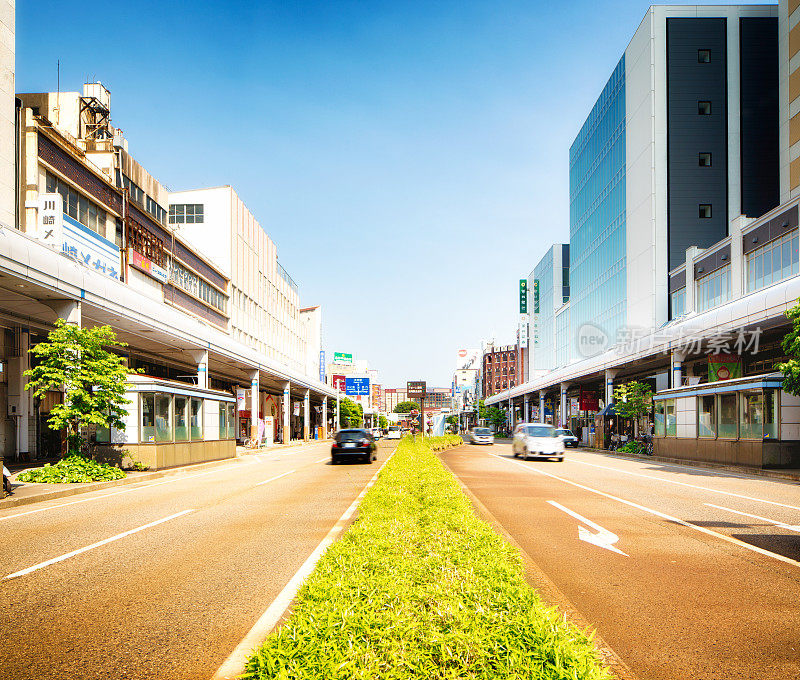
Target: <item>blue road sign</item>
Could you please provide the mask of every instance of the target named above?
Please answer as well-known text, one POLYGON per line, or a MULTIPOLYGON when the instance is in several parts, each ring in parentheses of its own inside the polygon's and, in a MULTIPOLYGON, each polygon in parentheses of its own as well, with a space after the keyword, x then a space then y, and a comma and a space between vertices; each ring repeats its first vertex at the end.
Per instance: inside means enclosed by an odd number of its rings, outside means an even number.
POLYGON ((346 389, 345 391, 347 396, 369 396, 370 384, 369 378, 354 378, 346 377, 345 383, 346 389))

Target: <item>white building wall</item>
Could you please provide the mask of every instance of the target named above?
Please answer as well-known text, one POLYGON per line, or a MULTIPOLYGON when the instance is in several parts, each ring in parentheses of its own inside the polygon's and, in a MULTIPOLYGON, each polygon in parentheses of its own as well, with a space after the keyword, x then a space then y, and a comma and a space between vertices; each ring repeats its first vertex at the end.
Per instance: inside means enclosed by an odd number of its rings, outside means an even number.
POLYGON ((16 227, 15 208, 15 34, 15 0, 0 0, 0 225, 16 227))
POLYGON ((219 440, 219 424, 220 402, 212 399, 203 399, 203 428, 204 440, 209 441, 219 440))

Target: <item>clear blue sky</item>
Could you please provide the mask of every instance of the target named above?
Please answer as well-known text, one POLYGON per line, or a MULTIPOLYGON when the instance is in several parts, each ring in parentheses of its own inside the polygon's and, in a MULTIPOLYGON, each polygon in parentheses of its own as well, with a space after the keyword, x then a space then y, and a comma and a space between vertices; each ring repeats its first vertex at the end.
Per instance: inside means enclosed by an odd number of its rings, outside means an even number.
POLYGON ((61 60, 61 90, 78 90, 85 80, 101 80, 112 92, 112 120, 127 136, 132 154, 172 190, 231 183, 279 247, 279 260, 300 285, 302 305, 324 305, 324 348, 367 358, 388 387, 416 378, 447 387, 458 347, 475 347, 492 334, 509 343, 515 334, 518 279, 527 275, 550 244, 568 239, 568 148, 650 3, 631 0, 544 2, 514 0, 258 2, 139 2, 90 4, 63 1, 17 2, 16 91, 51 91, 56 89, 56 61, 61 60))

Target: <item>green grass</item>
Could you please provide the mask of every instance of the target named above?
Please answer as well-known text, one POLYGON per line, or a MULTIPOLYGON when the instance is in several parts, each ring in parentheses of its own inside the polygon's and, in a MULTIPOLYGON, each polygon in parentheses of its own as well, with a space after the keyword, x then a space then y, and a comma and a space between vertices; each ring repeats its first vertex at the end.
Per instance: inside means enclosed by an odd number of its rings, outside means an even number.
POLYGON ((85 482, 114 480, 126 477, 126 473, 114 466, 104 463, 100 463, 79 455, 70 455, 54 465, 46 464, 40 468, 35 468, 24 472, 16 476, 18 480, 24 482, 53 483, 81 483, 85 482))
POLYGON ((534 678, 568 680, 604 680, 612 677, 600 664, 590 637, 566 622, 557 611, 546 607, 524 580, 519 554, 477 516, 456 482, 433 454, 431 446, 442 446, 444 438, 425 438, 425 444, 405 438, 361 504, 358 519, 340 540, 327 551, 300 592, 289 620, 269 637, 247 662, 245 678, 373 680, 534 678))

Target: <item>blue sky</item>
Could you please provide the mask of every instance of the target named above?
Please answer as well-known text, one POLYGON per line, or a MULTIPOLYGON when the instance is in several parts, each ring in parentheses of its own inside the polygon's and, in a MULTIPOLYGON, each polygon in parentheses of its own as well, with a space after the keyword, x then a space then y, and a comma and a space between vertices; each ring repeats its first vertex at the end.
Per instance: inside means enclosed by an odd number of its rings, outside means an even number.
POLYGON ((648 2, 613 0, 598 2, 475 1, 415 2, 352 1, 304 2, 111 2, 98 9, 64 0, 57 2, 17 3, 16 91, 51 91, 56 89, 56 62, 61 59, 61 90, 77 90, 85 80, 101 80, 112 92, 112 122, 125 131, 131 153, 171 190, 231 184, 277 244, 280 262, 300 285, 302 305, 323 304, 325 348, 367 358, 388 387, 413 379, 449 386, 457 348, 474 347, 493 334, 499 342, 512 342, 515 330, 518 280, 531 270, 550 243, 568 240, 568 148, 646 11, 648 2))

